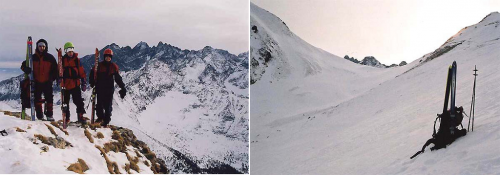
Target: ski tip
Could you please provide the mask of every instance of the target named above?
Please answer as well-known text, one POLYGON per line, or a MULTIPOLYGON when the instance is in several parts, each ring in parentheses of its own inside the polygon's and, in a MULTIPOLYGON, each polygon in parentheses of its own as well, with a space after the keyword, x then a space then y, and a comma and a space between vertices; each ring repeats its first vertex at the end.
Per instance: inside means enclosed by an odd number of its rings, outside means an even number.
POLYGON ((414 155, 409 158, 412 159, 419 155, 419 154, 424 153, 422 151, 418 151, 418 152, 414 154, 414 155))

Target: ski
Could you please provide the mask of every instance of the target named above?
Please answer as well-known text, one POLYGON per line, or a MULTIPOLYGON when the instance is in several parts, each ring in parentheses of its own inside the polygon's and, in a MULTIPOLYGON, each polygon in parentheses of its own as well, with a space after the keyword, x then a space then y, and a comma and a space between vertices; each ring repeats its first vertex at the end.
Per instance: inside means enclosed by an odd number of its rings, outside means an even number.
POLYGON ((443 110, 443 114, 445 114, 446 113, 448 109, 448 105, 450 93, 450 84, 452 77, 452 66, 450 66, 448 70, 447 82, 446 83, 445 97, 443 110))
POLYGON ((451 89, 451 98, 450 107, 451 117, 453 118, 456 116, 454 115, 456 110, 455 108, 455 104, 456 88, 456 76, 457 68, 455 60, 452 65, 452 72, 451 89))
MULTIPOLYGON (((32 44, 32 40, 31 36, 28 36, 27 43, 26 57, 25 64, 26 67, 30 67, 31 69, 31 62, 32 44)), ((31 83, 32 73, 29 74, 29 75, 25 73, 24 80, 25 81, 29 81, 30 89, 29 87, 30 92, 29 92, 31 95, 31 83)), ((26 120, 26 112, 25 108, 22 108, 21 117, 21 119, 26 120)), ((34 110, 33 108, 34 104, 34 100, 31 99, 33 96, 30 97, 30 104, 32 113, 34 110)), ((33 117, 33 114, 32 115, 33 117)))
POLYGON ((453 134, 454 134, 455 121, 456 115, 455 117, 456 111, 455 105, 456 87, 456 76, 457 68, 456 61, 454 61, 452 65, 452 76, 450 88, 451 94, 450 93, 451 98, 450 107, 450 123, 451 121, 450 129, 450 133, 453 134))
POLYGON ((35 121, 35 110, 36 112, 34 105, 35 105, 34 98, 35 86, 34 81, 35 83, 34 76, 33 64, 33 60, 32 53, 33 55, 32 43, 32 39, 30 35, 28 38, 28 50, 29 64, 31 71, 30 75, 29 76, 30 82, 29 80, 30 90, 30 98, 31 116, 31 120, 34 121, 35 121))
POLYGON ((424 152, 422 151, 418 151, 418 152, 414 154, 414 155, 409 158, 412 159, 419 155, 420 154, 424 152))
POLYGON ((67 102, 64 101, 64 95, 65 91, 63 73, 62 56, 62 52, 61 48, 57 49, 56 47, 56 51, 58 52, 58 65, 60 82, 61 92, 61 103, 62 117, 63 129, 66 129, 67 127, 66 116, 67 106, 67 102))
POLYGON ((92 99, 92 105, 91 120, 91 124, 94 124, 95 112, 96 96, 96 92, 95 92, 97 81, 96 82, 97 77, 97 73, 99 57, 100 57, 98 48, 96 48, 95 52, 95 56, 94 73, 94 86, 92 90, 91 101, 92 99))

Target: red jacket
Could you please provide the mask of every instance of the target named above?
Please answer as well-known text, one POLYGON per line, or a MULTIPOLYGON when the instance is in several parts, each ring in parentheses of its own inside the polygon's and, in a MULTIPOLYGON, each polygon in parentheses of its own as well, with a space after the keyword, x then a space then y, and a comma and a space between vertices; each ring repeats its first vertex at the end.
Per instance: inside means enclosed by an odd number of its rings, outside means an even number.
POLYGON ((94 79, 94 75, 95 67, 91 70, 89 78, 89 83, 92 88, 95 84, 97 94, 103 93, 106 94, 113 94, 114 90, 114 85, 115 81, 116 83, 121 89, 125 88, 122 78, 119 73, 119 69, 118 67, 115 63, 103 61, 98 63, 97 80, 94 79))
MULTIPOLYGON (((33 63, 33 72, 34 78, 37 83, 45 83, 47 82, 52 83, 58 76, 57 62, 53 56, 47 52, 48 50, 48 43, 44 40, 42 39, 38 41, 36 45, 41 42, 45 43, 46 47, 46 48, 43 52, 39 52, 38 48, 35 48, 35 54, 32 55, 33 63)), ((26 61, 23 61, 21 68, 24 71, 27 66, 26 65, 26 61)))
POLYGON ((83 67, 80 62, 80 60, 78 57, 78 53, 74 53, 72 58, 65 54, 62 59, 63 69, 63 78, 64 84, 63 86, 68 90, 72 89, 76 87, 80 86, 81 82, 80 78, 81 80, 82 78, 84 82, 85 81, 86 75, 83 67))

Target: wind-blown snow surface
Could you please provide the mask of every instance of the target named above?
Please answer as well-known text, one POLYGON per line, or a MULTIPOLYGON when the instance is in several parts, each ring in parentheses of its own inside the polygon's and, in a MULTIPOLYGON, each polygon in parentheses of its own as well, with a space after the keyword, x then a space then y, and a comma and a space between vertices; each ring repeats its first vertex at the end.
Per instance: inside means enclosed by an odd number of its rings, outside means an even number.
MULTIPOLYGON (((112 131, 108 128, 97 128, 96 131, 88 129, 94 137, 100 131, 105 138, 101 139, 94 138, 94 143, 90 143, 84 133, 84 129, 77 127, 68 127, 67 131, 70 135, 65 135, 61 130, 53 126, 49 122, 35 121, 35 122, 23 120, 10 116, 5 115, 2 111, 0 114, 0 129, 5 129, 9 134, 6 136, 0 136, 0 154, 2 157, 0 160, 0 173, 5 174, 37 174, 41 173, 56 174, 67 174, 73 172, 66 170, 70 164, 76 163, 79 158, 84 160, 90 169, 84 173, 97 174, 105 174, 109 173, 106 163, 100 152, 95 146, 104 147, 104 143, 115 141, 111 139, 112 131), (55 148, 49 144, 47 152, 43 152, 41 148, 47 145, 34 138, 34 134, 40 134, 46 137, 55 137, 50 131, 46 125, 52 126, 56 134, 71 143, 72 147, 66 147, 65 149, 55 148), (19 128, 27 132, 17 132, 15 128, 19 128)), ((126 173, 125 167, 125 163, 129 163, 125 154, 121 152, 116 153, 112 151, 106 154, 110 161, 117 162, 120 173, 126 173)), ((131 173, 139 173, 152 174, 151 168, 147 166, 142 162, 147 161, 149 165, 152 163, 141 154, 138 165, 140 169, 140 172, 131 171, 131 173)), ((136 156, 135 148, 131 146, 127 146, 127 154, 136 156)))
MULTIPOLYGON (((251 33, 252 60, 257 50, 261 48, 272 49, 274 62, 270 60, 261 78, 251 86, 252 101, 251 142, 251 173, 260 174, 494 174, 500 172, 500 152, 496 145, 500 145, 500 109, 499 95, 500 78, 498 74, 500 38, 500 14, 496 12, 489 15, 479 23, 462 30, 434 52, 426 55, 404 67, 382 70, 349 63, 306 44, 292 33, 284 29, 282 22, 273 15, 251 4, 251 26, 257 26, 259 33, 251 33), (476 117, 474 131, 459 139, 445 149, 431 152, 428 147, 426 152, 411 161, 409 157, 419 150, 427 139, 431 138, 433 123, 437 113, 442 113, 447 68, 455 59, 458 63, 456 104, 464 106, 465 111, 469 111, 472 92, 474 64, 479 68, 476 93, 476 117), (281 60, 285 62, 303 62, 292 69, 296 74, 282 77, 275 76, 281 60), (312 75, 304 74, 303 70, 309 66, 302 60, 319 65, 313 70, 322 70, 312 75), (267 47, 271 39, 274 47, 267 47), (274 89, 285 91, 280 93, 274 89)), ((467 127, 467 117, 462 123, 467 127)))
MULTIPOLYGON (((146 142, 159 158, 165 160, 168 168, 173 173, 218 173, 227 172, 234 173, 239 172, 248 173, 249 150, 248 101, 249 97, 248 86, 248 53, 234 55, 224 50, 212 48, 208 46, 200 50, 184 50, 161 42, 156 46, 151 47, 142 41, 134 47, 120 47, 114 43, 100 50, 101 56, 104 49, 111 48, 115 54, 113 61, 118 64, 128 93, 124 100, 120 99, 118 93, 119 88, 115 91, 113 105, 112 125, 121 126, 133 130, 138 139, 146 142)), ((19 79, 23 78, 20 76, 0 82, 0 107, 8 106, 20 111, 19 98, 19 79)), ((94 63, 94 55, 88 55, 80 58, 88 76, 90 68, 94 63)), ((56 104, 60 103, 60 91, 54 90, 54 100, 56 104)), ((70 107, 72 119, 76 119, 75 107, 71 102, 70 107)), ((86 106, 89 102, 90 91, 83 93, 86 106)), ((60 111, 60 106, 54 106, 54 111, 60 111)), ((60 115, 54 115, 56 120, 60 119, 60 115)), ((90 112, 84 116, 90 117, 90 112)))

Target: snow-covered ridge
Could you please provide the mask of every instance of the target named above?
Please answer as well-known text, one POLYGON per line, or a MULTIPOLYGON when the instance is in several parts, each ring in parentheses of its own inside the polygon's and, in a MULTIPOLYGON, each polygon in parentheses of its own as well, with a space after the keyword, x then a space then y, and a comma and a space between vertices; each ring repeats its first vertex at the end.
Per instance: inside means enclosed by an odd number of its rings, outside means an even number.
POLYGON ((1 128, 5 130, 9 134, 4 136, 0 136, 0 155, 2 155, 0 162, 0 173, 5 174, 9 174, 14 173, 19 174, 32 173, 34 174, 45 173, 51 174, 56 173, 69 173, 72 171, 79 173, 103 174, 108 173, 143 173, 147 174, 158 173, 169 173, 163 161, 156 158, 156 156, 145 143, 137 139, 131 130, 126 129, 113 126, 109 128, 98 128, 98 125, 83 128, 79 126, 70 125, 65 132, 60 126, 60 123, 35 121, 35 122, 19 119, 19 113, 14 113, 7 111, 0 111, 1 128))
POLYGON ((426 62, 445 54, 459 45, 464 44, 469 48, 472 45, 479 47, 483 47, 484 45, 500 39, 500 34, 497 29, 500 24, 500 12, 492 12, 482 19, 479 23, 469 26, 463 28, 456 34, 450 37, 446 42, 433 52, 425 55, 421 58, 416 61, 421 62, 426 62), (477 45, 481 42, 482 44, 477 45))

